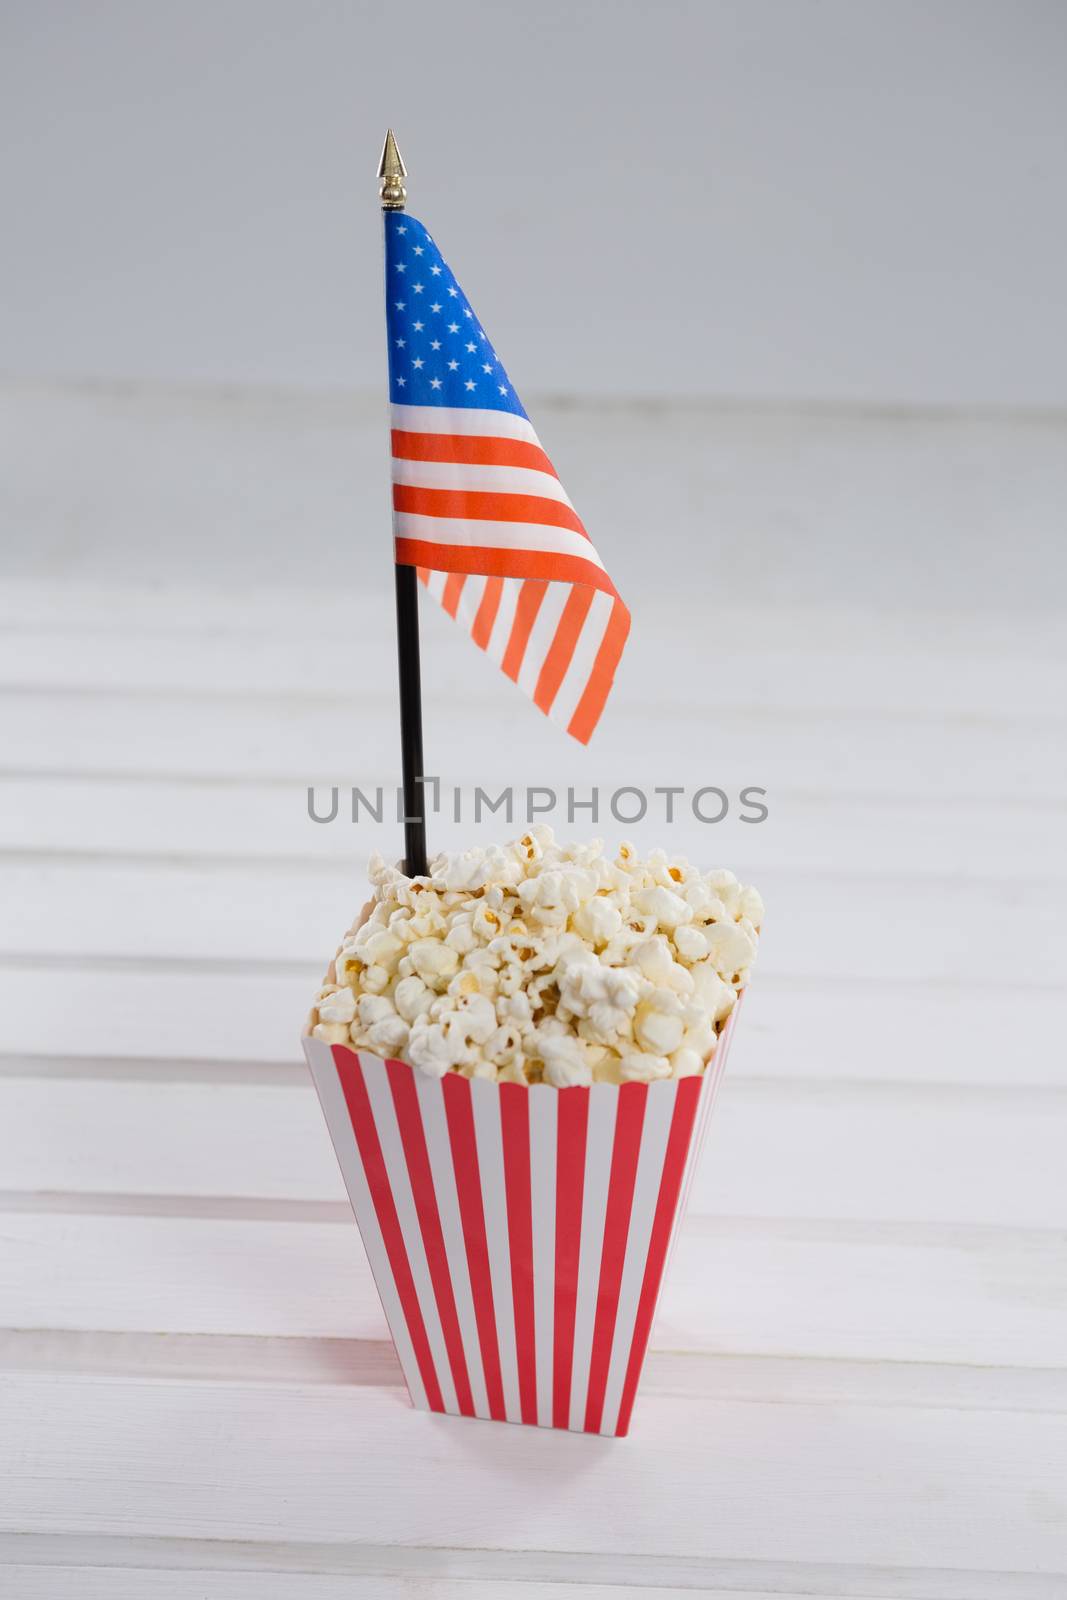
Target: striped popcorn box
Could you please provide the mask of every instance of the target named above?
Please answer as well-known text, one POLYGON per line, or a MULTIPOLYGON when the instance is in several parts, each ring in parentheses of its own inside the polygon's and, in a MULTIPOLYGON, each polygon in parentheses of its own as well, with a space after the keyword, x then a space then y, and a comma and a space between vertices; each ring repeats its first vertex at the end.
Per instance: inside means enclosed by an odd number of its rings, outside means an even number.
POLYGON ((413 1404, 423 1410, 609 1435, 626 1435, 664 1272, 723 1069, 737 1014, 735 1007, 706 1074, 679 1080, 563 1088, 506 1084, 454 1075, 434 1079, 407 1064, 304 1037, 305 1051, 413 1404))

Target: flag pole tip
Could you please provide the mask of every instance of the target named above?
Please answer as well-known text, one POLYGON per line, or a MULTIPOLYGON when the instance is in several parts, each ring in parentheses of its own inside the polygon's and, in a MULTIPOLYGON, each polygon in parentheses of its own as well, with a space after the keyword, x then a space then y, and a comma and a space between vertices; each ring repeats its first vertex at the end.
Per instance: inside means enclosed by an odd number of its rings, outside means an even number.
POLYGON ((403 209, 406 201, 406 189, 403 181, 407 174, 405 165, 399 151, 392 129, 388 129, 385 137, 378 171, 380 200, 384 209, 403 209))

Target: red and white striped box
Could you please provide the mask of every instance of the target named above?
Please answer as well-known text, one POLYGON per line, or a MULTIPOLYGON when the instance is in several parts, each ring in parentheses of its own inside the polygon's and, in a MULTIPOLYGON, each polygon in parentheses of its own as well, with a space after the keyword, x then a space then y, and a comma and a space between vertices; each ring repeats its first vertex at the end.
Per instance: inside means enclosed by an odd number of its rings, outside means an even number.
POLYGON ((626 1435, 664 1272, 723 1070, 737 1015, 736 1005, 708 1070, 700 1077, 651 1083, 563 1088, 506 1084, 451 1075, 435 1080, 407 1064, 304 1037, 305 1051, 414 1407, 438 1412, 617 1436, 626 1435))

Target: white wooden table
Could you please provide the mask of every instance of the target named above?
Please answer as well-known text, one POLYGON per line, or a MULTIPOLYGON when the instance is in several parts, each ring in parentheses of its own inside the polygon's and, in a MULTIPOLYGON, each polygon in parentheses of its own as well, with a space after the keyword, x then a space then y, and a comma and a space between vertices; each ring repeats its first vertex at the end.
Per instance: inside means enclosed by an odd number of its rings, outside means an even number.
MULTIPOLYGON (((6 799, 0 847, 0 1592, 18 1599, 559 1600, 688 1595, 1034 1600, 1067 1594, 1067 1332, 1064 1031, 1063 519, 1067 501, 1067 427, 1057 422, 762 413, 539 412, 545 436, 635 613, 635 637, 603 735, 584 753, 538 720, 441 617, 426 617, 428 758, 447 784, 626 782, 768 788, 768 823, 625 830, 754 878, 769 905, 766 944, 663 1303, 631 1438, 617 1442, 430 1417, 410 1411, 296 1039, 315 979, 358 903, 368 848, 397 849, 397 829, 309 822, 306 785, 394 782, 396 759, 383 430, 369 401, 6 389, 0 685, 6 799)), ((438 822, 440 844, 471 831, 438 822)))

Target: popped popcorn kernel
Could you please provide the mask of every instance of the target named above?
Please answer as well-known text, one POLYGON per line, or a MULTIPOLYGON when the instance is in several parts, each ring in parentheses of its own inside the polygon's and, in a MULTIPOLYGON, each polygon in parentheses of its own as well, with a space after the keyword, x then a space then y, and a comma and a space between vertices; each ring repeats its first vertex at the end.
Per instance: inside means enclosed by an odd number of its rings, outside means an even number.
POLYGON ((593 1080, 591 1067, 587 1061, 581 1040, 571 1034, 539 1035, 536 1048, 544 1065, 544 1075, 546 1080, 557 1087, 565 1087, 590 1084, 593 1080))
POLYGON ((721 977, 728 979, 731 974, 747 970, 756 953, 756 939, 741 923, 714 923, 705 933, 709 956, 721 977))
POLYGON ((349 1040, 349 1028, 343 1024, 319 1022, 312 1027, 312 1036, 329 1044, 347 1044, 349 1040))
POLYGON ((658 1056, 667 1056, 680 1047, 686 1030, 679 1002, 671 990, 657 990, 638 1006, 634 1019, 634 1034, 639 1044, 651 1054, 658 1056))
POLYGON ((670 1055, 671 1075, 676 1078, 696 1076, 702 1072, 704 1067, 704 1060, 697 1050, 691 1048, 681 1047, 670 1055))
POLYGON ((415 972, 430 988, 442 988, 459 968, 459 956, 454 949, 427 937, 415 941, 410 948, 410 956, 415 972))
POLYGON ((311 1015, 312 1036, 411 1064, 433 1077, 453 1073, 511 1083, 552 1085, 620 1084, 697 1076, 706 1069, 755 959, 764 912, 761 896, 725 870, 702 872, 688 861, 655 849, 643 860, 629 841, 608 855, 601 840, 564 845, 541 823, 507 846, 481 846, 433 858, 427 876, 411 879, 373 855, 369 870, 373 896, 358 925, 345 937, 311 1015))
POLYGON ((366 1029, 367 1044, 374 1053, 385 1058, 399 1058, 409 1040, 409 1026, 393 1011, 366 1029))
POLYGON ((622 1056, 620 1063, 620 1076, 623 1081, 648 1082, 671 1077, 671 1062, 667 1057, 633 1051, 622 1056))
POLYGON ((662 886, 658 885, 653 888, 642 890, 635 898, 634 902, 639 910, 654 918, 658 926, 669 932, 691 919, 693 910, 681 896, 662 886))
POLYGON ((317 1007, 320 1023, 339 1023, 350 1024, 355 1017, 357 1004, 356 996, 352 989, 346 987, 337 989, 331 994, 320 996, 317 1007))
POLYGON ((427 1014, 434 997, 434 991, 429 988, 418 975, 414 974, 399 979, 395 987, 392 998, 397 1012, 409 1025, 415 1022, 418 1017, 427 1014))

